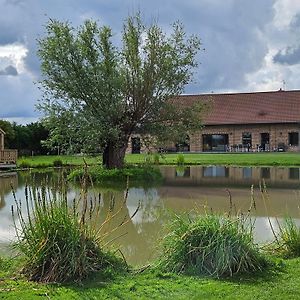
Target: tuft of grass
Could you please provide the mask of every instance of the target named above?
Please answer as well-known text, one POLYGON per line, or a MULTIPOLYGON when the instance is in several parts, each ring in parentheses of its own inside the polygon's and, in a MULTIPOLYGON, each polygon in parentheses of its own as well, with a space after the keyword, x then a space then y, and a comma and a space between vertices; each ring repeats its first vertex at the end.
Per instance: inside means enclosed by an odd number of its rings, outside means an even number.
POLYGON ((250 273, 263 270, 270 265, 267 258, 260 252, 258 246, 253 241, 253 233, 252 235, 253 224, 247 225, 248 220, 236 217, 228 217, 209 214, 192 217, 188 215, 177 216, 170 225, 170 232, 163 241, 163 251, 158 263, 158 267, 164 271, 194 275, 205 275, 216 277, 227 276, 231 276, 242 273, 250 273))
POLYGON ((41 282, 57 282, 80 281, 95 272, 107 272, 108 269, 121 270, 125 265, 122 261, 113 254, 103 248, 101 244, 103 236, 93 223, 93 220, 99 216, 100 204, 95 201, 90 203, 90 207, 88 210, 88 202, 86 188, 78 201, 74 200, 71 206, 67 196, 66 185, 61 180, 59 193, 52 193, 51 188, 47 189, 43 186, 39 188, 25 188, 25 197, 26 213, 22 212, 22 203, 15 198, 16 208, 12 210, 14 220, 20 219, 20 225, 15 224, 16 231, 18 239, 14 246, 24 257, 24 263, 23 272, 29 280, 41 282))
POLYGON ((185 158, 183 154, 178 154, 177 158, 176 159, 177 165, 184 165, 185 163, 185 158))
POLYGON ((286 257, 291 258, 300 257, 300 229, 295 222, 291 217, 286 217, 283 222, 283 224, 279 224, 279 233, 276 234, 276 238, 274 242, 271 246, 272 250, 286 257))

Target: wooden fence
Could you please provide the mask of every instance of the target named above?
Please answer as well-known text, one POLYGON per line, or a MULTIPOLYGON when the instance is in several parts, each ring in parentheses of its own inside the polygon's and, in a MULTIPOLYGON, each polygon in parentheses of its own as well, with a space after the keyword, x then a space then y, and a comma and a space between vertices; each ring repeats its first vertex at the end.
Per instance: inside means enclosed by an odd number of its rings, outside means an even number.
POLYGON ((0 150, 0 163, 11 164, 16 164, 17 159, 18 155, 18 154, 17 150, 6 149, 4 150, 0 150))

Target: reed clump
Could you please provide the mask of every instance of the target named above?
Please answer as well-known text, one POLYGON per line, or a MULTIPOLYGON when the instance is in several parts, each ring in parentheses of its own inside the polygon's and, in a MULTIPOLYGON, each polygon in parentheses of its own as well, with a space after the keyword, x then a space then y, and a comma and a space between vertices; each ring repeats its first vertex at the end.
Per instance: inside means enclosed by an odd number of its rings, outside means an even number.
POLYGON ((189 215, 177 216, 170 225, 169 233, 165 238, 163 242, 163 251, 158 266, 165 271, 178 273, 182 273, 194 275, 219 277, 224 276, 232 276, 235 274, 256 272, 264 270, 269 264, 268 259, 260 252, 258 247, 253 241, 253 236, 252 232, 253 226, 248 220, 237 217, 223 216, 212 214, 198 215, 194 216, 189 215))
POLYGON ((25 204, 15 198, 16 208, 12 210, 14 220, 19 220, 19 224, 15 224, 18 239, 14 247, 24 256, 24 263, 23 272, 29 280, 41 282, 57 282, 80 281, 94 272, 107 272, 124 270, 126 264, 114 254, 104 249, 101 244, 102 240, 102 235, 97 227, 93 224, 92 220, 98 217, 100 207, 100 203, 91 202, 89 207, 86 189, 83 189, 79 199, 71 201, 68 199, 66 183, 61 182, 59 191, 54 191, 44 186, 37 188, 25 188, 25 204))
POLYGON ((288 258, 300 257, 300 227, 296 224, 294 219, 290 217, 285 217, 282 224, 277 221, 278 226, 279 230, 275 235, 275 241, 271 245, 271 249, 276 253, 288 258))

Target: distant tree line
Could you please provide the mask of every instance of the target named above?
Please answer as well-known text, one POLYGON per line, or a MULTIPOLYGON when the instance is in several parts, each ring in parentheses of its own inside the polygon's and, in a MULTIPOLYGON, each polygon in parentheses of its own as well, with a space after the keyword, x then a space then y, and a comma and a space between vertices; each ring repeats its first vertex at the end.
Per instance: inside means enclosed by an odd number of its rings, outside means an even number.
POLYGON ((48 154, 49 150, 43 142, 47 139, 49 135, 49 131, 45 128, 41 122, 36 122, 25 125, 20 125, 14 122, 13 123, 4 120, 0 120, 0 128, 4 130, 6 134, 5 137, 5 148, 13 149, 17 149, 20 155, 29 155, 48 154))

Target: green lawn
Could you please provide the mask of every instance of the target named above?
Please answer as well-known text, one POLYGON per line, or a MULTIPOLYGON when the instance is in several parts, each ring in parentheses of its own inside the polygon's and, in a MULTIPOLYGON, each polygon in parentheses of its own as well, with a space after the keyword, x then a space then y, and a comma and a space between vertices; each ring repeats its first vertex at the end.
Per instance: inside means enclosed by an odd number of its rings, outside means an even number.
POLYGON ((135 275, 127 275, 119 276, 113 280, 109 280, 97 277, 81 284, 61 285, 39 284, 16 278, 12 274, 9 276, 0 269, 0 299, 68 299, 180 299, 245 299, 300 299, 300 259, 289 260, 284 261, 285 267, 277 273, 253 277, 245 277, 228 280, 222 280, 165 274, 147 272, 135 275))
MULTIPOLYGON (((215 154, 211 153, 185 153, 184 156, 185 165, 225 165, 248 166, 300 166, 300 153, 222 153, 215 154)), ((82 165, 85 159, 88 164, 100 164, 102 159, 100 155, 95 157, 87 156, 47 156, 21 157, 18 161, 18 165, 25 162, 32 167, 49 167, 53 166, 53 161, 60 159, 64 165, 82 165)), ((126 157, 126 162, 130 164, 141 164, 148 160, 153 161, 155 157, 143 154, 128 154, 126 157)), ((177 163, 178 154, 165 154, 158 159, 161 165, 173 165, 177 163)))

